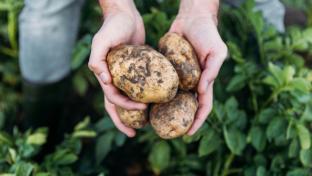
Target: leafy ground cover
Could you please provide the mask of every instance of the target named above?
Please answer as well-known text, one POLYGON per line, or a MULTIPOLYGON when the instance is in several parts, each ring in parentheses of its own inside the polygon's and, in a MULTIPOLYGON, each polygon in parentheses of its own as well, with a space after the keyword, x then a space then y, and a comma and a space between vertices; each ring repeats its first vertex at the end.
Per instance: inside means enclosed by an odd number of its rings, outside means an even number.
MULTIPOLYGON (((115 129, 107 114, 103 110, 102 94, 96 81, 86 65, 89 53, 92 36, 100 26, 101 20, 100 10, 95 2, 88 2, 83 11, 79 36, 72 58, 72 87, 71 104, 73 113, 67 117, 77 123, 70 132, 64 132, 64 140, 49 153, 40 153, 46 141, 47 133, 54 133, 46 128, 32 129, 21 131, 16 127, 21 117, 21 80, 18 67, 17 16, 23 5, 23 0, 0 0, 0 150, 0 175, 11 176, 37 175, 41 176, 56 175, 197 175, 224 176, 230 175, 259 176, 310 176, 312 172, 312 151, 311 142, 312 100, 311 89, 312 75, 310 63, 312 45, 311 8, 308 1, 285 1, 286 3, 303 10, 308 16, 308 25, 303 27, 294 26, 288 27, 286 33, 280 34, 271 26, 266 25, 260 13, 253 11, 253 1, 248 1, 239 8, 234 9, 225 5, 221 8, 220 23, 220 31, 229 48, 229 55, 215 84, 215 98, 213 110, 203 127, 192 137, 186 136, 173 140, 162 140, 148 127, 140 131, 137 137, 129 139, 115 129)), ((169 0, 160 2, 137 0, 136 4, 144 19, 148 43, 156 48, 158 40, 168 29, 178 9, 178 0, 169 0)))

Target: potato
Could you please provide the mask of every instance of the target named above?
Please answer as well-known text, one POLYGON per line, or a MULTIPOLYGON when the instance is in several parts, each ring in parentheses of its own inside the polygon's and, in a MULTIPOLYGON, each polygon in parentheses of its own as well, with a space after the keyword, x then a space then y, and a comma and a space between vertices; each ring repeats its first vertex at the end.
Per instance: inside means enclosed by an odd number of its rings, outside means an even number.
POLYGON ((176 94, 178 88, 179 80, 177 73, 171 63, 161 54, 155 50, 150 47, 146 46, 130 45, 122 45, 115 48, 110 51, 107 57, 107 61, 110 73, 111 73, 114 85, 124 92, 132 100, 144 103, 162 103, 167 102, 174 98, 176 94))
POLYGON ((173 65, 177 72, 179 77, 179 88, 183 90, 190 90, 196 87, 200 78, 201 71, 196 54, 190 43, 181 36, 175 33, 168 33, 160 39, 159 44, 159 51, 166 56, 173 65))
POLYGON ((147 110, 127 110, 121 107, 117 106, 116 105, 116 109, 120 119, 123 124, 131 128, 139 129, 144 127, 148 120, 147 115, 147 110))
POLYGON ((189 129, 193 122, 196 111, 197 111, 198 105, 197 99, 195 97, 192 93, 184 91, 179 91, 176 96, 172 101, 166 103, 160 104, 153 104, 151 108, 150 115, 150 122, 152 126, 156 132, 161 138, 168 139, 175 138, 184 135, 189 129))

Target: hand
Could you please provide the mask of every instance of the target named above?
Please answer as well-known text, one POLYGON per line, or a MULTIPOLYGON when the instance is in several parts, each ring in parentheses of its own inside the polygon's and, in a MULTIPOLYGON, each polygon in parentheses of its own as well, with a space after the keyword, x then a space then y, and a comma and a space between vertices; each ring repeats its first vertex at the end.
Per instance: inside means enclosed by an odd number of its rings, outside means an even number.
POLYGON ((220 36, 217 27, 217 20, 216 16, 218 9, 218 0, 196 0, 192 1, 188 0, 181 0, 180 11, 168 32, 174 32, 183 35, 193 46, 197 54, 202 71, 201 77, 197 88, 199 107, 196 113, 194 122, 187 134, 192 135, 200 128, 208 116, 212 109, 213 103, 213 83, 227 55, 227 48, 220 36))
POLYGON ((106 61, 107 54, 110 49, 120 44, 143 44, 145 40, 145 32, 142 20, 132 0, 121 0, 117 1, 111 0, 99 0, 104 14, 104 22, 101 28, 95 35, 92 42, 91 52, 88 67, 93 71, 103 90, 105 97, 105 107, 116 127, 122 132, 131 137, 135 136, 135 131, 131 128, 129 128, 122 124, 117 114, 115 105, 131 110, 132 109, 138 109, 142 110, 147 107, 145 104, 132 101, 127 97, 123 96, 116 87, 112 84, 112 80, 106 61))

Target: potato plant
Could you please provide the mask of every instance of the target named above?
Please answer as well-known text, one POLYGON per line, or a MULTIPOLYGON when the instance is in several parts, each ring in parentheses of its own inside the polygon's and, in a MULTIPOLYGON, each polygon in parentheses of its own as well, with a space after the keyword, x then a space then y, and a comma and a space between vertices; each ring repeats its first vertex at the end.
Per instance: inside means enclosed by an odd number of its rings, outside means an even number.
MULTIPOLYGON (((312 102, 311 91, 312 73, 306 57, 312 55, 312 27, 301 28, 294 26, 288 27, 286 32, 281 34, 265 23, 260 13, 253 10, 253 0, 249 0, 240 7, 235 9, 225 5, 221 6, 219 30, 229 49, 229 57, 225 62, 215 83, 213 109, 203 127, 193 136, 185 136, 171 140, 163 140, 153 131, 150 125, 138 131, 137 137, 129 139, 115 129, 107 114, 103 112, 102 93, 93 76, 86 66, 92 36, 100 25, 100 11, 95 2, 87 2, 82 19, 80 38, 73 53, 72 65, 74 92, 86 103, 79 106, 92 106, 89 112, 91 119, 82 121, 54 149, 48 153, 40 153, 46 140, 47 129, 41 128, 22 132, 15 127, 20 113, 21 82, 17 64, 17 55, 18 51, 16 29, 17 14, 21 8, 22 0, 0 0, 0 130, 0 174, 29 176, 34 175, 129 175, 135 171, 142 175, 198 175, 221 176, 239 175, 246 176, 310 176, 312 172, 312 153, 311 140, 312 102), (118 169, 113 169, 114 163, 118 163, 118 169), (118 162, 126 156, 127 161, 118 162)), ((160 38, 166 33, 177 11, 178 0, 154 1, 135 0, 137 5, 143 16, 147 35, 147 43, 156 49, 160 38)), ((312 8, 307 4, 303 5, 296 1, 299 7, 312 8)))

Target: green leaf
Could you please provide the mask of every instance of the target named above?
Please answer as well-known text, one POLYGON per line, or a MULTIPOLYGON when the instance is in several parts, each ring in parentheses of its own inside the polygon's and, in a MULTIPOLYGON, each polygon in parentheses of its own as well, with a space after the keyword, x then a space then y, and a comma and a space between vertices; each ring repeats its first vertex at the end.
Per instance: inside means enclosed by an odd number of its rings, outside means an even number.
POLYGON ((307 167, 312 167, 312 153, 311 149, 304 150, 304 149, 300 151, 300 160, 303 165, 307 167))
POLYGON ((266 135, 269 140, 272 140, 274 137, 275 139, 282 135, 284 135, 286 136, 287 123, 283 118, 279 117, 275 117, 269 124, 266 131, 266 135))
POLYGON ((311 146, 311 138, 309 130, 303 125, 302 124, 298 124, 296 125, 297 129, 297 133, 299 137, 302 150, 303 149, 309 149, 311 146))
POLYGON ((78 160, 78 156, 73 153, 67 149, 60 149, 55 152, 57 153, 54 153, 52 159, 53 159, 52 162, 57 165, 69 165, 73 163, 78 160))
POLYGON ((159 141, 153 146, 148 158, 149 162, 151 163, 152 169, 156 175, 159 175, 163 170, 169 166, 170 160, 170 148, 167 142, 165 141, 159 141))
POLYGON ((310 171, 307 169, 299 168, 298 168, 288 171, 286 176, 310 176, 310 171))
POLYGON ((306 80, 302 78, 297 78, 293 79, 289 84, 289 87, 303 92, 306 93, 308 93, 310 89, 310 83, 306 80))
POLYGON ((294 158, 298 156, 300 149, 299 143, 298 143, 297 139, 293 139, 290 144, 289 146, 288 153, 288 157, 290 158, 294 158))
POLYGON ((16 169, 16 176, 30 176, 34 168, 32 164, 23 162, 19 163, 18 162, 16 169))
POLYGON ((179 155, 180 156, 185 157, 187 152, 187 147, 186 143, 184 143, 179 137, 178 139, 174 139, 170 141, 172 144, 175 150, 179 155))
POLYGON ((209 128, 207 124, 205 122, 200 129, 193 135, 192 136, 184 135, 182 138, 185 143, 190 143, 195 142, 199 140, 200 140, 201 136, 205 134, 207 133, 205 132, 207 132, 209 128))
POLYGON ((233 92, 241 90, 242 88, 246 86, 247 82, 247 78, 246 78, 245 74, 238 74, 233 77, 232 78, 228 84, 226 88, 227 91, 229 92, 233 92))
POLYGON ((96 122, 95 126, 95 130, 98 132, 102 132, 106 130, 114 129, 115 126, 114 125, 112 121, 109 117, 105 117, 101 118, 98 122, 96 122))
POLYGON ((95 150, 96 156, 96 163, 99 164, 102 162, 102 161, 106 156, 111 149, 113 140, 114 140, 115 134, 115 133, 110 131, 110 132, 105 133, 98 138, 96 142, 95 150))
POLYGON ((80 96, 86 95, 84 94, 87 92, 88 88, 88 83, 86 79, 86 77, 85 79, 82 75, 76 74, 73 79, 73 84, 75 89, 80 96))
POLYGON ((84 62, 88 57, 91 49, 91 46, 92 38, 90 34, 88 34, 85 36, 80 40, 78 42, 76 45, 75 49, 74 49, 72 58, 71 65, 72 70, 75 70, 82 66, 84 62))
POLYGON ((306 29, 305 29, 302 34, 304 39, 310 43, 311 45, 312 43, 312 28, 311 27, 306 29))
POLYGON ((259 117, 258 118, 260 123, 262 124, 266 124, 270 122, 271 120, 272 119, 273 119, 276 113, 274 109, 270 108, 268 108, 263 110, 259 113, 259 117))
POLYGON ((228 128, 224 127, 223 130, 224 135, 227 146, 231 151, 233 153, 237 155, 241 155, 241 154, 244 149, 246 145, 246 138, 244 134, 240 131, 238 129, 234 128, 226 129, 228 128))
POLYGON ((223 122, 224 117, 226 112, 225 113, 225 109, 223 105, 224 104, 222 104, 217 101, 215 101, 213 107, 213 111, 217 118, 220 122, 223 122))
POLYGON ((277 37, 272 40, 268 40, 270 41, 265 42, 263 46, 265 51, 268 52, 276 50, 278 51, 282 49, 283 49, 283 43, 282 38, 278 37, 277 37))
POLYGON ((92 138, 96 136, 96 132, 95 131, 87 130, 83 130, 79 131, 75 131, 73 134, 73 137, 80 138, 92 138))
POLYGON ((78 160, 78 156, 72 153, 67 153, 66 155, 62 155, 64 156, 58 160, 57 161, 56 163, 59 165, 69 165, 77 161, 78 160))
POLYGON ((37 132, 39 133, 35 133, 28 136, 26 142, 27 144, 36 145, 41 145, 45 143, 46 143, 47 136, 48 135, 43 133, 37 132))
POLYGON ((81 130, 85 128, 89 125, 90 121, 90 117, 86 116, 88 117, 85 117, 83 121, 79 122, 75 127, 74 129, 77 131, 77 130, 81 130))
POLYGON ((302 120, 304 121, 311 122, 312 120, 312 109, 311 105, 306 105, 305 109, 301 117, 302 120))
POLYGON ((257 169, 256 176, 266 176, 266 170, 263 166, 259 166, 257 169))
POLYGON ((269 69, 270 73, 274 76, 274 79, 278 84, 280 86, 284 84, 283 76, 283 72, 282 69, 272 63, 269 63, 269 69))
POLYGON ((294 67, 290 66, 286 66, 283 70, 283 83, 284 81, 287 85, 290 81, 292 81, 294 77, 295 71, 294 67))
POLYGON ((227 47, 228 45, 229 52, 231 55, 231 56, 235 62, 236 61, 238 63, 244 63, 244 58, 243 60, 242 54, 238 46, 234 43, 230 41, 231 42, 227 42, 227 47))
POLYGON ((279 83, 273 76, 270 75, 268 76, 263 79, 263 83, 264 83, 271 86, 276 89, 277 87, 278 89, 281 85, 279 83))
POLYGON ((8 134, 4 132, 0 132, 0 144, 11 145, 13 145, 13 142, 11 138, 8 134))
POLYGON ((198 152, 198 154, 200 157, 211 154, 213 152, 219 148, 221 143, 220 139, 214 130, 209 130, 203 137, 200 141, 198 152))
POLYGON ((274 156, 271 163, 271 170, 274 171, 280 171, 280 169, 285 167, 285 163, 284 159, 282 155, 274 155, 274 156))
POLYGON ((240 111, 238 111, 238 104, 237 100, 233 97, 229 98, 225 103, 225 109, 228 119, 227 117, 227 122, 229 122, 229 123, 237 121, 242 115, 240 111))
POLYGON ((249 138, 253 147, 259 152, 263 151, 266 145, 266 136, 264 132, 264 130, 257 126, 253 127, 252 127, 249 133, 248 139, 249 138))
POLYGON ((121 146, 125 143, 126 139, 126 135, 120 132, 118 132, 115 138, 115 143, 117 146, 121 146))

